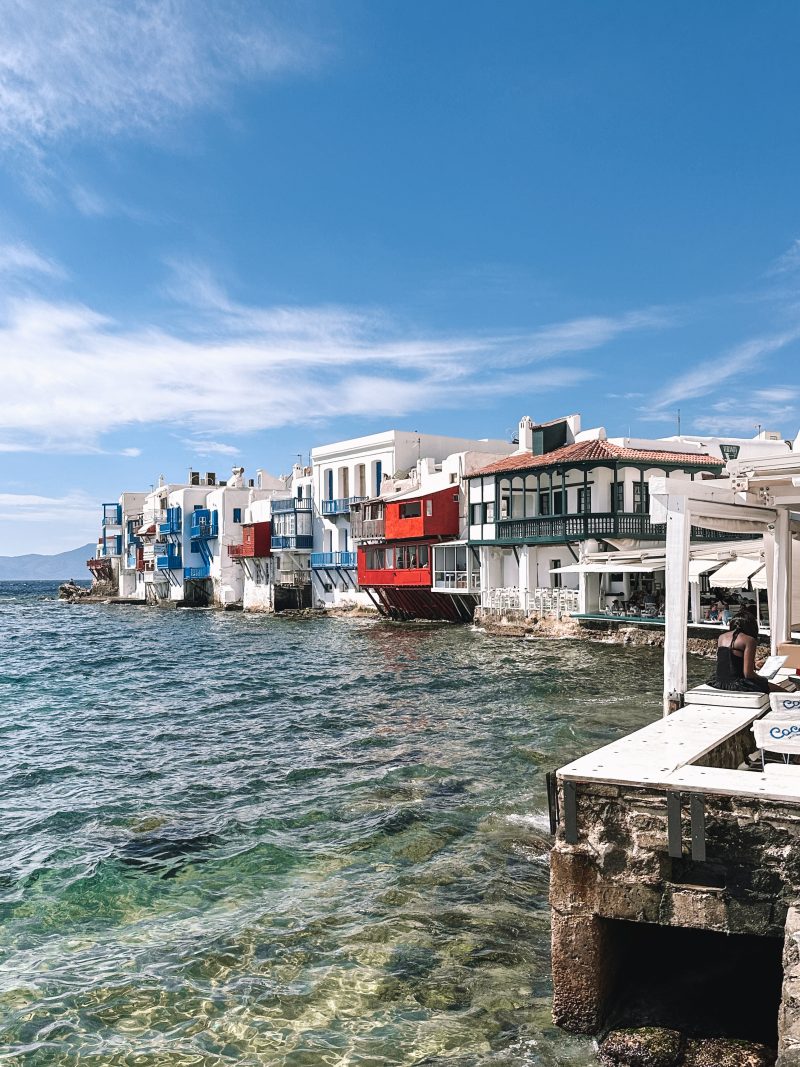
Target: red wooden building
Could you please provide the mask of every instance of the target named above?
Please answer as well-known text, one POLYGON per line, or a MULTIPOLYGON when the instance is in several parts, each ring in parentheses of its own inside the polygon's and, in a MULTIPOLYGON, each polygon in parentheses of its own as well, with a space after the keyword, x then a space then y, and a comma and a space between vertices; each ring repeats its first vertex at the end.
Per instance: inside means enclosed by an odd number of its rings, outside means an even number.
POLYGON ((228 546, 228 556, 233 559, 254 558, 262 558, 271 556, 271 522, 267 521, 242 524, 242 543, 228 546))
POLYGON ((366 501, 351 510, 351 532, 354 539, 360 541, 358 549, 358 583, 372 598, 381 611, 393 618, 461 621, 462 617, 451 598, 433 593, 433 544, 459 537, 460 501, 458 485, 434 492, 419 492, 394 499, 390 498, 366 501))

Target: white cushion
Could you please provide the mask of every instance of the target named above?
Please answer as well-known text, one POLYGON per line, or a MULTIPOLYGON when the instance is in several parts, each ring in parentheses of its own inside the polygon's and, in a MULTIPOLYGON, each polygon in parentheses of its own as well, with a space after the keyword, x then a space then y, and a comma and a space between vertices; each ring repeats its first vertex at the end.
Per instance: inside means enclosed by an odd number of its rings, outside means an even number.
POLYGON ((767 693, 717 689, 706 684, 702 684, 686 692, 684 698, 685 704, 702 704, 716 706, 725 706, 737 708, 748 708, 757 709, 766 708, 769 703, 769 697, 767 693))
POLYGON ((794 764, 787 764, 783 762, 776 762, 774 763, 766 763, 764 767, 764 773, 769 776, 787 777, 800 779, 800 765, 794 764))

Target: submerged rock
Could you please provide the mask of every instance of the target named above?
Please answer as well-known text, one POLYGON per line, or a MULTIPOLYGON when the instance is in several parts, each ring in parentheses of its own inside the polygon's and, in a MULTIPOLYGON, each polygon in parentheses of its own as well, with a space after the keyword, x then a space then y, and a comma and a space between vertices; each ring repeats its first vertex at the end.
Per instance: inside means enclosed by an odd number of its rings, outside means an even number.
POLYGON ((766 1046, 752 1042, 725 1038, 688 1040, 681 1067, 772 1067, 776 1058, 775 1052, 766 1046))
POLYGON ((678 1031, 660 1027, 644 1027, 632 1029, 622 1029, 611 1031, 599 1045, 599 1059, 603 1067, 675 1067, 680 1061, 683 1039, 678 1031))

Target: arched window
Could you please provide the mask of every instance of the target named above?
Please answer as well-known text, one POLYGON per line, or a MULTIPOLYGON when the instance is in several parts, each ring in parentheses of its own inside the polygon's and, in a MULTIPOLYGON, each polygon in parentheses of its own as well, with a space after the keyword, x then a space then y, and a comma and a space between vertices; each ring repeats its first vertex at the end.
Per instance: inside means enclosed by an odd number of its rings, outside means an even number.
POLYGON ((499 519, 501 520, 510 518, 511 513, 511 483, 509 478, 502 478, 499 484, 499 519))

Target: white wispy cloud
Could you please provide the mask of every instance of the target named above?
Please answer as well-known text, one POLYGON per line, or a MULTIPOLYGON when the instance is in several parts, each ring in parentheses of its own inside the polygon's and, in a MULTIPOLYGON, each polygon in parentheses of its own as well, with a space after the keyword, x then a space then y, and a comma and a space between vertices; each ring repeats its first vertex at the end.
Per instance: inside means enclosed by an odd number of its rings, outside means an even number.
POLYGON ((220 455, 235 456, 240 454, 240 449, 236 446, 222 442, 208 440, 188 438, 182 438, 182 443, 191 451, 200 456, 220 455))
POLYGON ((53 496, 28 493, 0 492, 0 526, 3 532, 1 551, 5 554, 21 554, 31 552, 49 553, 67 550, 96 539, 98 507, 97 501, 84 492, 76 490, 53 496))
POLYGON ((61 0, 56 4, 30 0, 0 0, 0 139, 7 144, 39 149, 64 136, 103 137, 154 131, 199 108, 220 108, 233 84, 270 78, 291 71, 304 71, 314 67, 322 55, 320 44, 276 19, 267 5, 228 0, 224 5, 210 0, 61 0))
POLYGON ((63 268, 56 261, 41 254, 24 242, 0 244, 0 275, 24 276, 37 274, 57 278, 64 277, 65 273, 63 268))
POLYGON ((334 307, 245 307, 234 302, 208 277, 199 291, 195 286, 191 325, 180 330, 155 323, 131 329, 85 305, 58 303, 31 296, 10 298, 0 309, 0 349, 3 353, 5 406, 0 451, 40 448, 99 451, 107 432, 127 429, 134 441, 123 454, 134 455, 136 430, 158 424, 182 435, 196 450, 233 455, 230 436, 297 423, 311 424, 343 416, 402 418, 410 414, 481 403, 497 397, 518 397, 571 386, 590 377, 593 371, 575 361, 579 353, 593 351, 620 334, 652 322, 646 315, 551 325, 524 335, 420 334, 392 323, 385 314, 334 307))
POLYGON ((795 326, 781 332, 748 339, 717 357, 701 362, 691 370, 675 378, 654 392, 650 412, 651 416, 682 403, 715 393, 721 387, 726 387, 731 380, 740 377, 760 373, 763 369, 765 358, 785 348, 800 338, 800 327, 795 326))

